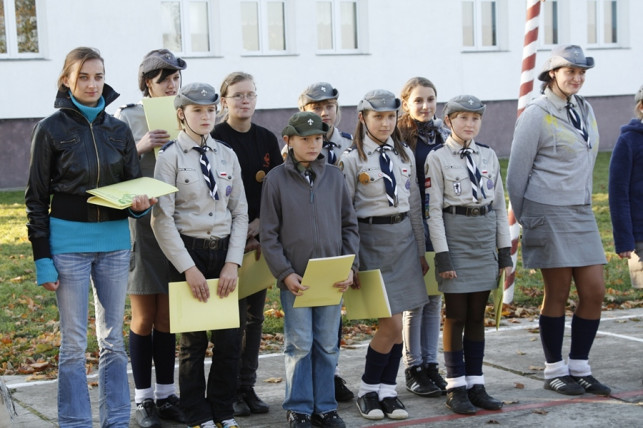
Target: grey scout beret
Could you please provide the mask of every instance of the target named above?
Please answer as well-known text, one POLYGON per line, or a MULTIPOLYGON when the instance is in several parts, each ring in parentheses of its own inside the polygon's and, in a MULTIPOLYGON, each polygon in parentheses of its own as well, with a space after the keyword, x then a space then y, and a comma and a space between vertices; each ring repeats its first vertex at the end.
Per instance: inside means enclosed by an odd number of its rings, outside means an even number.
POLYGON ((358 104, 357 109, 359 113, 365 110, 382 111, 397 111, 401 105, 401 101, 391 92, 386 90, 379 89, 368 92, 358 104))
POLYGON ((588 69, 594 67, 594 57, 585 57, 585 56, 581 47, 577 45, 564 45, 554 47, 551 52, 551 56, 546 61, 541 72, 538 77, 539 80, 546 82, 550 81, 549 71, 562 67, 575 67, 584 69, 588 69))
POLYGON ((191 83, 180 88, 174 100, 174 105, 175 109, 189 105, 215 105, 219 103, 219 97, 214 88, 210 85, 206 83, 191 83))
POLYGON ((144 58, 139 67, 138 79, 139 87, 142 91, 145 87, 145 84, 143 76, 150 71, 167 69, 174 70, 184 70, 187 66, 186 62, 182 59, 175 56, 173 53, 166 49, 159 49, 157 50, 153 50, 147 53, 144 58))
POLYGON ((478 113, 482 115, 487 107, 476 97, 471 95, 459 95, 449 100, 444 107, 443 116, 448 116, 452 113, 459 112, 469 112, 478 113))
POLYGON ((329 125, 323 122, 320 116, 312 112, 297 112, 289 120, 288 125, 282 130, 282 136, 307 136, 325 134, 329 129, 329 125))
POLYGON ((306 105, 314 102, 318 102, 331 99, 337 99, 339 95, 338 90, 333 87, 330 83, 324 82, 317 82, 307 87, 300 95, 298 101, 298 106, 301 111, 306 105))

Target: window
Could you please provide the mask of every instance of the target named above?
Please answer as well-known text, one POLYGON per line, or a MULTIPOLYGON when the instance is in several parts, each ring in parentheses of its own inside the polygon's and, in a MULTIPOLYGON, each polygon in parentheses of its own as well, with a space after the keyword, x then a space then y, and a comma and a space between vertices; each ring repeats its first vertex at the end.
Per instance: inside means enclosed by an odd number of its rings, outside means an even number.
POLYGON ((463 40, 463 44, 465 48, 484 49, 495 49, 498 47, 497 34, 498 27, 497 22, 496 0, 465 0, 462 2, 463 10, 462 18, 463 40))
POLYGON ((587 35, 588 39, 588 44, 597 45, 615 45, 618 41, 617 8, 618 0, 588 0, 588 21, 588 31, 587 35))
POLYGON ((161 1, 161 17, 163 40, 163 47, 173 52, 196 56, 209 54, 213 52, 212 9, 210 0, 174 0, 174 1, 161 1))
POLYGON ((539 40, 540 38, 540 45, 555 45, 559 43, 559 19, 558 0, 549 0, 541 3, 539 40))
POLYGON ((264 54, 279 53, 285 53, 287 50, 286 25, 286 9, 285 1, 281 1, 260 0, 258 1, 241 1, 241 17, 243 50, 249 53, 260 53, 264 54))
POLYGON ((37 5, 38 0, 0 0, 0 58, 18 58, 41 57, 41 49, 39 41, 37 5))
POLYGON ((361 48, 359 41, 358 30, 358 1, 330 0, 332 1, 317 1, 316 15, 317 29, 317 47, 320 51, 343 52, 353 52, 361 48))

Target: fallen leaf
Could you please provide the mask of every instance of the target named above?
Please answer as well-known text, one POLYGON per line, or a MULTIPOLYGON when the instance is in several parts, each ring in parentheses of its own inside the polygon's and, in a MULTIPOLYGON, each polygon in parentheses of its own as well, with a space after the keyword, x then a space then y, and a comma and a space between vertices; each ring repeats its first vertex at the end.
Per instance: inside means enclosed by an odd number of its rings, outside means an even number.
POLYGON ((525 385, 521 383, 517 382, 515 382, 514 385, 515 388, 518 389, 524 389, 525 385))
POLYGON ((543 409, 537 409, 532 412, 532 413, 544 415, 548 414, 549 413, 545 410, 543 409))
POLYGON ((530 365, 529 368, 529 370, 536 371, 543 371, 544 369, 544 367, 530 365))
POLYGON ((272 377, 265 379, 264 382, 269 383, 281 383, 283 380, 283 378, 279 377, 272 377))
POLYGON ((519 355, 525 355, 527 354, 523 351, 518 350, 517 352, 516 350, 516 354, 519 355))
POLYGON ((487 421, 486 420, 486 424, 501 424, 496 420, 492 419, 487 421))

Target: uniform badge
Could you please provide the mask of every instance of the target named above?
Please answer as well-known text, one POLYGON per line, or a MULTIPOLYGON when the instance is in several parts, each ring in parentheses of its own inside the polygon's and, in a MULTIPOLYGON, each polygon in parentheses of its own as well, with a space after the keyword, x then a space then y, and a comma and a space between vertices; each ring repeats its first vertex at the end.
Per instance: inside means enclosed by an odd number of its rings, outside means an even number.
POLYGON ((266 174, 263 170, 258 170, 255 176, 256 181, 260 183, 263 182, 264 179, 266 174))
POLYGON ((424 186, 425 184, 425 189, 431 187, 431 177, 426 177, 425 179, 424 186))
POLYGON ((218 175, 223 178, 227 178, 228 175, 227 172, 223 171, 221 173, 220 171, 218 175))
POLYGON ((340 161, 338 165, 339 169, 343 171, 344 170, 344 166, 343 161, 340 161))
POLYGON ((459 182, 454 182, 453 185, 453 190, 456 196, 460 196, 461 194, 461 183, 459 182))
POLYGON ((401 170, 403 174, 408 174, 408 169, 406 168, 402 168, 401 170))
POLYGON ((405 187, 408 191, 410 188, 411 184, 410 179, 407 179, 406 184, 405 182, 405 187))
POLYGON ((487 187, 489 190, 493 189, 494 185, 494 184, 493 180, 489 179, 487 181, 487 187))
POLYGON ((370 182, 370 178, 369 174, 365 172, 361 172, 358 176, 358 181, 362 184, 367 184, 370 182))
POLYGON ((226 196, 229 196, 231 194, 232 190, 232 185, 231 187, 230 185, 226 187, 226 196))

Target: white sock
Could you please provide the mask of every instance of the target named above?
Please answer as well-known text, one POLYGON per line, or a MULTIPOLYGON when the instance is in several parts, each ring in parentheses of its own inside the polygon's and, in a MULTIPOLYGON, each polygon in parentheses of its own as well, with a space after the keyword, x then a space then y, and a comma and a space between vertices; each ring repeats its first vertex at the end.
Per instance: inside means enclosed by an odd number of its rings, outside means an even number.
POLYGON ((151 387, 143 389, 135 389, 135 403, 139 404, 143 402, 144 400, 149 399, 154 399, 154 389, 151 387))
POLYGON ((375 392, 379 394, 380 384, 369 384, 365 383, 362 379, 359 389, 358 394, 358 398, 363 396, 370 392, 375 392))
POLYGON ((156 383, 155 386, 155 396, 156 400, 163 399, 164 399, 176 393, 175 390, 175 386, 172 382, 172 384, 160 384, 156 383))
POLYGON ((339 366, 337 366, 336 365, 335 370, 334 376, 340 376, 340 373, 339 366))
POLYGON ((465 376, 459 376, 461 377, 453 378, 446 378, 447 386, 447 390, 455 388, 465 386, 466 388, 467 384, 467 381, 465 376))
POLYGON ((553 363, 545 363, 545 368, 543 373, 545 379, 552 379, 558 377, 567 376, 570 374, 569 369, 565 361, 563 360, 553 363))
POLYGON ((568 365, 569 369, 569 373, 573 376, 579 377, 588 376, 592 374, 591 369, 588 360, 578 360, 570 358, 568 365))
POLYGON ((467 389, 471 389, 474 385, 478 384, 483 385, 485 384, 484 379, 484 375, 479 375, 481 376, 467 376, 465 377, 467 385, 467 389))
POLYGON ((380 384, 380 386, 378 394, 378 398, 381 402, 384 398, 393 397, 397 397, 396 386, 397 385, 384 384, 380 384))

